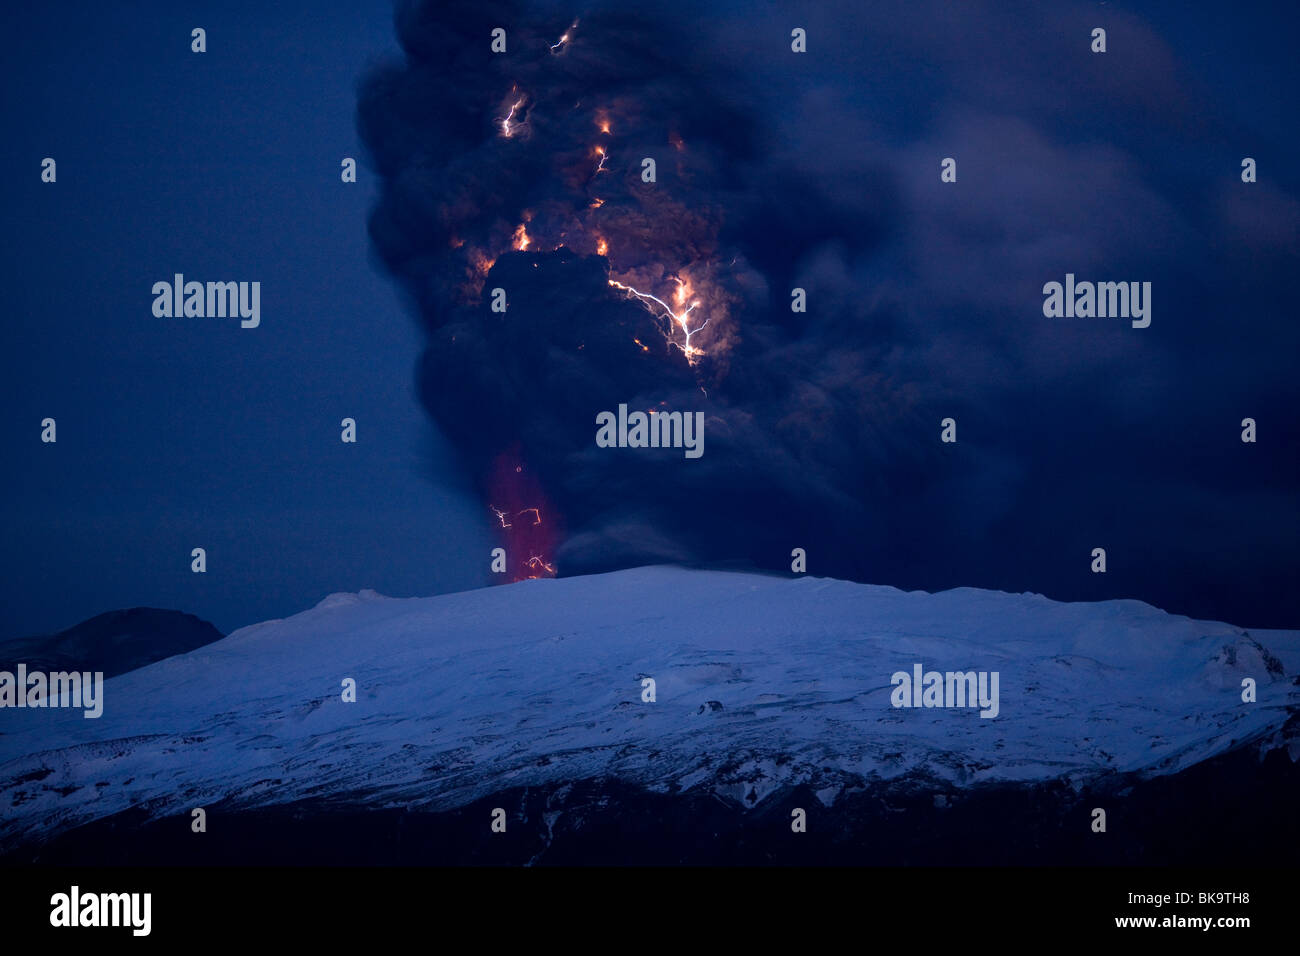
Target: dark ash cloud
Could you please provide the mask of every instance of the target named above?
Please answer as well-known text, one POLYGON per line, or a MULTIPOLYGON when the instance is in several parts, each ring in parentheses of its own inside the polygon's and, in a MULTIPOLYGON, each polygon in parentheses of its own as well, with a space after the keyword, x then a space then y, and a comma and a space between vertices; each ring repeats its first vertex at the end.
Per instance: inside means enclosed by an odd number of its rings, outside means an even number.
POLYGON ((1296 598, 1281 596, 1296 560, 1296 455, 1295 386, 1273 348, 1224 336, 1215 309, 1247 307, 1293 356, 1297 335, 1276 304, 1297 248, 1293 198, 1271 186, 1244 197, 1219 163, 1232 117, 1200 115, 1189 97, 1177 54, 1148 26, 1115 13, 1108 70, 1088 59, 1084 7, 1015 18, 993 6, 818 9, 808 15, 810 54, 788 54, 789 19, 777 11, 700 17, 669 5, 652 18, 610 10, 467 2, 401 4, 396 22, 406 61, 373 71, 362 86, 358 122, 383 187, 370 224, 375 250, 412 297, 429 339, 418 370, 422 400, 489 498, 544 498, 558 529, 542 546, 565 575, 655 561, 788 568, 792 547, 808 549, 810 572, 930 589, 967 584, 1077 598, 1136 596, 1175 609, 1249 622, 1295 618, 1296 598), (1154 326, 1140 332, 1117 322, 1044 320, 1041 285, 1070 271, 1092 278, 1154 282, 1154 326), (595 447, 595 415, 625 402, 632 408, 705 412, 705 455, 595 447), (610 281, 669 300, 681 281, 690 285, 692 357, 680 329, 610 281), (1247 414, 1269 419, 1277 443, 1241 452, 1234 423, 1247 414), (1206 507, 1232 553, 1253 555, 1250 569, 1204 548, 1206 507), (1124 572, 1105 579, 1087 574, 1087 554, 1102 544, 1124 572), (1216 575, 1231 584, 1215 599, 1187 583, 1216 575), (939 159, 958 157, 959 186, 939 183, 939 159), (507 28, 509 53, 492 55, 488 37, 495 26, 507 28), (938 442, 941 418, 958 419, 958 445, 938 442), (490 312, 487 290, 507 289, 509 312, 490 312), (791 287, 808 290, 808 313, 790 313, 791 287), (657 160, 658 183, 640 181, 644 156, 657 160), (535 485, 510 491, 510 461, 535 485), (1252 254, 1219 243, 1222 235, 1245 236, 1252 254), (1208 457, 1197 446, 1210 430, 1220 451, 1208 457), (1188 151, 1206 154, 1204 167, 1188 171, 1188 151))

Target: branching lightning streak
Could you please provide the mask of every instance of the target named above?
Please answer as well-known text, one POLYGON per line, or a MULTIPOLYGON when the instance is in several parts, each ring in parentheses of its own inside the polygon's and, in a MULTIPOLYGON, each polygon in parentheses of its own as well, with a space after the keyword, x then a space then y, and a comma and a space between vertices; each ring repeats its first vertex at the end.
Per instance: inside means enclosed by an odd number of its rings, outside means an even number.
MULTIPOLYGON (((645 293, 615 280, 608 279, 609 285, 637 297, 653 311, 653 307, 649 307, 649 302, 655 303, 665 311, 663 316, 682 330, 685 344, 671 343, 683 351, 687 358, 692 363, 706 353, 691 344, 691 336, 708 326, 708 320, 695 329, 691 329, 687 320, 689 315, 699 304, 698 300, 693 302, 682 313, 675 312, 667 303, 650 293, 645 293)), ((687 287, 684 281, 678 278, 678 291, 677 295, 679 308, 685 304, 683 292, 687 287)))
POLYGON ((511 125, 511 121, 514 116, 516 111, 524 104, 526 97, 521 96, 510 108, 508 115, 502 120, 502 135, 507 138, 511 138, 514 134, 514 130, 511 125))
POLYGON ((506 514, 505 512, 495 508, 495 506, 489 505, 490 510, 492 510, 499 520, 502 528, 509 528, 513 526, 510 523, 506 521, 506 514))
POLYGON ((541 568, 551 574, 555 574, 555 567, 547 562, 539 555, 534 555, 529 557, 526 562, 526 566, 533 569, 541 568))

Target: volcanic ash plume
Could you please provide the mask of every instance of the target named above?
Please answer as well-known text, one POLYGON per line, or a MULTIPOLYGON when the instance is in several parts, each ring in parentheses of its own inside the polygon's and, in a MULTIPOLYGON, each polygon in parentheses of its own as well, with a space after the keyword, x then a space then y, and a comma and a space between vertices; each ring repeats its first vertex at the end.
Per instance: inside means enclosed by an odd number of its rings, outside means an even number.
MULTIPOLYGON (((877 347, 790 315, 788 291, 774 292, 750 263, 754 253, 788 266, 814 244, 835 239, 804 227, 797 242, 781 249, 780 216, 753 198, 786 173, 766 168, 761 127, 748 112, 746 84, 676 32, 622 13, 591 12, 554 21, 511 4, 476 2, 403 5, 396 21, 407 61, 371 73, 362 90, 358 122, 384 187, 370 229, 381 258, 413 295, 429 337, 419 370, 422 401, 467 461, 484 496, 485 518, 503 534, 514 577, 597 570, 655 561, 788 564, 791 546, 818 544, 850 574, 874 518, 861 498, 881 449, 864 447, 860 405, 870 407, 871 421, 907 413, 908 399, 872 366, 877 347), (594 442, 596 415, 621 405, 650 414, 704 411, 707 452, 695 461, 665 449, 599 449, 594 442), (529 544, 515 537, 535 508, 556 527, 529 544), (507 54, 492 54, 488 39, 497 25, 507 29, 507 54), (507 311, 490 310, 491 290, 506 290, 507 311), (643 179, 646 158, 655 160, 655 181, 643 179)), ((800 199, 820 223, 842 223, 813 189, 800 199)))

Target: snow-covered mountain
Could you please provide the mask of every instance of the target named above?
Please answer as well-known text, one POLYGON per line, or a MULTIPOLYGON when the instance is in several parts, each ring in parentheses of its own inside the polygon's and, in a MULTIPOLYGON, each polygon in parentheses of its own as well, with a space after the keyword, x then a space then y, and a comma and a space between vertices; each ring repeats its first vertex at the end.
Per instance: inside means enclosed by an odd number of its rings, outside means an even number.
POLYGON ((1300 758, 1300 742, 1286 740, 1280 728, 1300 706, 1300 631, 1269 631, 1259 640, 1237 627, 1174 616, 1137 601, 1064 604, 1036 595, 961 589, 934 594, 831 580, 643 567, 597 576, 537 581, 420 599, 389 599, 370 591, 332 595, 307 612, 241 629, 214 643, 105 681, 103 717, 86 720, 78 709, 0 709, 0 847, 30 843, 137 806, 155 818, 215 804, 247 810, 321 799, 337 806, 447 810, 510 789, 606 779, 664 794, 711 792, 742 807, 757 807, 773 792, 803 785, 827 808, 845 795, 909 777, 951 790, 993 782, 1065 781, 1074 788, 1106 774, 1166 775, 1250 742, 1271 742, 1300 758), (895 708, 890 675, 918 664, 926 670, 999 672, 999 716, 981 719, 977 708, 895 708), (1257 702, 1242 702, 1242 679, 1257 681, 1257 702), (344 678, 356 680, 356 703, 342 700, 344 678), (655 701, 642 701, 644 677, 655 680, 655 701))

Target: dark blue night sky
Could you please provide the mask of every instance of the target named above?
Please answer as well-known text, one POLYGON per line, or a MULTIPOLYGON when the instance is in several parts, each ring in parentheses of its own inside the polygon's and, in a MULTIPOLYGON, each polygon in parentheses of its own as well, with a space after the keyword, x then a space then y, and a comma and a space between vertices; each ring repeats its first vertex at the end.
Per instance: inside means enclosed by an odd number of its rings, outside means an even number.
MULTIPOLYGON (((792 546, 809 547, 809 572, 928 590, 973 585, 1065 599, 1138 598, 1173 611, 1242 625, 1298 626, 1295 8, 1278 4, 655 5, 653 76, 622 75, 624 126, 649 139, 677 108, 688 148, 709 154, 681 201, 696 210, 715 203, 718 247, 747 263, 732 313, 739 333, 730 368, 710 397, 716 415, 745 413, 754 431, 724 435, 677 487, 660 473, 643 500, 624 458, 590 459, 567 447, 570 425, 590 444, 590 409, 615 407, 623 379, 617 370, 582 379, 573 405, 529 403, 531 417, 513 423, 570 533, 559 549, 561 574, 669 560, 783 569, 792 546), (1041 285, 1069 272, 1154 283, 1153 325, 1043 318, 1041 285), (788 288, 809 288, 814 318, 790 326, 788 288), (954 413, 961 440, 941 462, 939 418, 954 413), (778 527, 736 530, 777 503, 778 527), (809 53, 789 53, 789 27, 809 29, 809 53), (955 156, 958 184, 939 183, 939 159, 955 156), (682 496, 695 496, 702 516, 679 525, 682 496), (1088 573, 1088 552, 1107 548, 1106 575, 1088 573), (1238 440, 1242 417, 1259 421, 1259 443, 1238 440), (1240 158, 1259 161, 1259 183, 1240 181, 1240 158), (1088 51, 1094 26, 1108 29, 1104 57, 1088 51)), ((199 614, 224 631, 308 608, 331 591, 431 594, 489 584, 488 552, 496 544, 483 495, 495 401, 547 373, 520 363, 471 364, 441 348, 455 314, 434 294, 450 263, 424 255, 445 203, 498 191, 506 204, 535 207, 547 197, 543 174, 496 188, 472 179, 456 158, 476 154, 505 171, 537 161, 548 129, 539 111, 531 157, 491 140, 490 113, 523 60, 526 36, 557 36, 578 13, 589 25, 565 82, 606 75, 630 35, 622 20, 588 7, 533 5, 518 27, 520 61, 466 66, 480 20, 514 27, 512 4, 449 5, 448 22, 406 23, 419 68, 372 73, 383 62, 401 62, 391 10, 379 4, 37 5, 6 12, 1 638, 60 629, 109 608, 155 605, 199 614), (242 331, 236 319, 154 318, 151 284, 177 272, 198 280, 257 280, 262 284, 262 326, 242 331), (342 184, 339 162, 352 155, 361 163, 358 184, 342 184), (444 437, 441 415, 472 420, 464 436, 444 437), (358 444, 339 442, 339 420, 358 420, 358 444), (41 419, 58 420, 58 444, 39 443, 41 419), (208 573, 190 573, 190 548, 207 549, 208 573), (40 182, 40 160, 58 160, 58 183, 40 182), (190 29, 206 29, 208 52, 190 53, 190 29)), ((464 221, 489 235, 496 226, 478 206, 464 221)), ((618 322, 634 305, 612 299, 603 315, 618 322)), ((500 259, 497 276, 529 264, 522 256, 500 259)))
POLYGON ((7 636, 60 628, 106 609, 136 605, 181 607, 226 629, 302 610, 332 591, 371 587, 398 595, 434 593, 484 584, 488 533, 412 394, 418 337, 392 286, 369 262, 365 218, 374 187, 364 172, 355 186, 339 182, 342 156, 360 156, 354 121, 357 76, 370 60, 394 52, 391 14, 366 6, 306 5, 293 9, 229 3, 195 13, 158 3, 127 14, 84 4, 65 17, 34 7, 10 14, 4 179, 10 231, 5 271, 11 294, 4 350, 4 440, 14 442, 3 477, 7 636), (260 279, 266 321, 253 331, 226 320, 157 321, 150 312, 150 285, 179 271, 198 279, 260 279), (30 455, 28 421, 51 415, 58 421, 59 442, 30 455), (27 167, 48 155, 58 159, 59 182, 43 191, 28 184, 27 167), (188 32, 202 21, 210 36, 208 54, 191 54, 188 32), (209 573, 191 574, 188 554, 197 545, 208 549, 209 573), (357 418, 359 442, 342 445, 339 420, 357 418))

